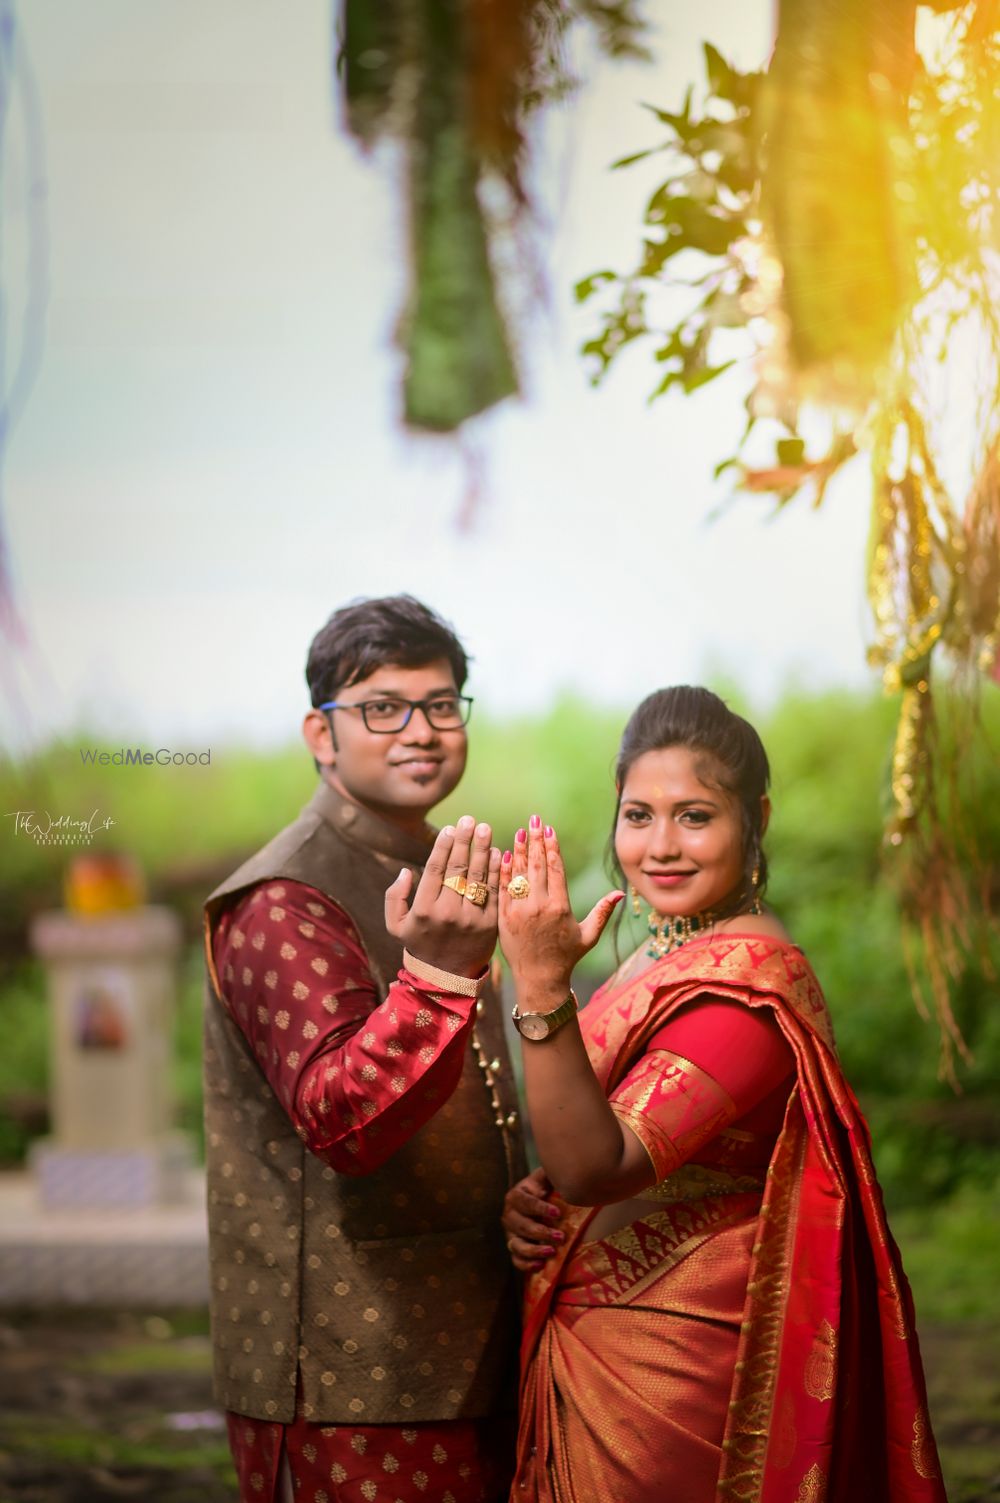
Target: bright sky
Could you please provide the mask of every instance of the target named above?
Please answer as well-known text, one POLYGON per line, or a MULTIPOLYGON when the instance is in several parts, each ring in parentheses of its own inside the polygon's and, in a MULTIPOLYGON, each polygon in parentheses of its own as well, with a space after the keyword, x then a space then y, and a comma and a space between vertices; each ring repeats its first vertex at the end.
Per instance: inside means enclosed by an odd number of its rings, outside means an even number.
MULTIPOLYGON (((614 158, 661 138, 640 99, 674 107, 701 70, 700 41, 709 39, 741 66, 761 63, 769 46, 770 0, 705 0, 697 7, 651 0, 656 66, 601 64, 575 99, 545 119, 535 190, 542 211, 548 299, 521 338, 526 395, 475 426, 482 493, 470 526, 457 525, 470 472, 460 444, 409 437, 398 424, 398 359, 391 341, 401 295, 406 240, 394 159, 363 160, 340 127, 331 95, 329 1, 196 0, 22 0, 21 18, 44 120, 50 252, 47 335, 40 375, 8 446, 4 496, 17 592, 30 639, 13 668, 27 712, 4 695, 8 744, 83 724, 122 737, 157 736, 181 747, 229 738, 281 741, 294 734, 306 702, 302 669, 309 640, 335 606, 356 595, 411 590, 453 620, 475 657, 471 693, 496 712, 542 707, 562 687, 625 706, 659 684, 727 673, 761 705, 793 677, 813 685, 864 682, 866 477, 857 467, 832 490, 819 514, 802 505, 769 522, 770 503, 742 498, 717 522, 708 515, 727 493, 710 475, 740 434, 745 377, 727 377, 694 399, 644 400, 656 377, 650 356, 634 350, 608 384, 592 390, 578 351, 596 316, 572 303, 572 282, 598 267, 633 265, 644 202, 663 165, 608 172, 614 158)), ((5 294, 15 312, 24 302, 16 246, 23 231, 24 179, 13 121, 4 166, 5 294)), ((6 366, 16 358, 16 317, 7 331, 6 366)))

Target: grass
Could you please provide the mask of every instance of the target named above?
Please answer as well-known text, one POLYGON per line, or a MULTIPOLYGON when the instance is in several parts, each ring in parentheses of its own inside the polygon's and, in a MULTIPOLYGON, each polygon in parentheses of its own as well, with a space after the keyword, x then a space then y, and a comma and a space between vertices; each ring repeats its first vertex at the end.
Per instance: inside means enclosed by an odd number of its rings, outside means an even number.
POLYGON ((921 1323, 982 1322, 1000 1327, 1000 1284, 996 1272, 1000 1263, 1000 1177, 984 1185, 962 1184, 948 1199, 922 1207, 898 1211, 890 1216, 892 1231, 899 1245, 921 1323))

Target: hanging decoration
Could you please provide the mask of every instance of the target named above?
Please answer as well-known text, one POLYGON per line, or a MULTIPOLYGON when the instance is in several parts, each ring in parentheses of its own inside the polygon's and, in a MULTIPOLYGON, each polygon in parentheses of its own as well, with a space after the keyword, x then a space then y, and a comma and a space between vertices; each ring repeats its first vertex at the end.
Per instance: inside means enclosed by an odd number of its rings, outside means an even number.
POLYGON ((509 280, 498 269, 512 260, 518 220, 527 209, 525 119, 532 109, 573 87, 562 57, 564 34, 575 19, 591 20, 606 50, 615 55, 641 55, 641 27, 633 4, 575 0, 344 0, 338 58, 347 126, 364 148, 387 136, 403 143, 406 159, 410 255, 409 287, 397 334, 404 355, 403 414, 411 428, 446 433, 519 390, 509 280))

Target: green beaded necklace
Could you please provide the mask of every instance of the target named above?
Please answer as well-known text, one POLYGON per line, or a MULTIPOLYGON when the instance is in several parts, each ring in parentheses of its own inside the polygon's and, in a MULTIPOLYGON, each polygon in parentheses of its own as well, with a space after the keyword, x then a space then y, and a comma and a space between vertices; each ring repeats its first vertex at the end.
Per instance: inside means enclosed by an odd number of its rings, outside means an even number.
MULTIPOLYGON (((648 919, 648 927, 651 939, 645 953, 649 958, 658 959, 712 928, 723 917, 728 917, 724 908, 721 914, 710 909, 690 916, 660 917, 651 909, 648 919)), ((749 908, 742 910, 752 915, 760 915, 763 909, 755 894, 749 908)))
POLYGON ((670 916, 660 917, 652 909, 647 920, 651 939, 646 951, 648 957, 654 959, 660 958, 712 927, 717 917, 713 912, 707 911, 689 916, 670 916))

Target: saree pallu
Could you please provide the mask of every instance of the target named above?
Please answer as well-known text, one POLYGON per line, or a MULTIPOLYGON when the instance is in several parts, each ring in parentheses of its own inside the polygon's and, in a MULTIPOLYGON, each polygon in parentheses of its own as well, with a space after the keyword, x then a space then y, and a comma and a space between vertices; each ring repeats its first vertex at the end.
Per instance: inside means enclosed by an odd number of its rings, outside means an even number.
POLYGON ((946 1503, 930 1424, 909 1291, 886 1221, 864 1120, 837 1063, 825 1001, 799 949, 768 937, 731 934, 688 943, 628 984, 599 993, 581 1017, 592 1063, 609 1096, 643 1054, 647 1043, 676 1009, 707 994, 771 1009, 794 1055, 797 1073, 762 1191, 680 1200, 594 1242, 586 1237, 597 1208, 567 1208, 564 1246, 527 1285, 518 1463, 511 1503, 924 1503, 946 1503))

